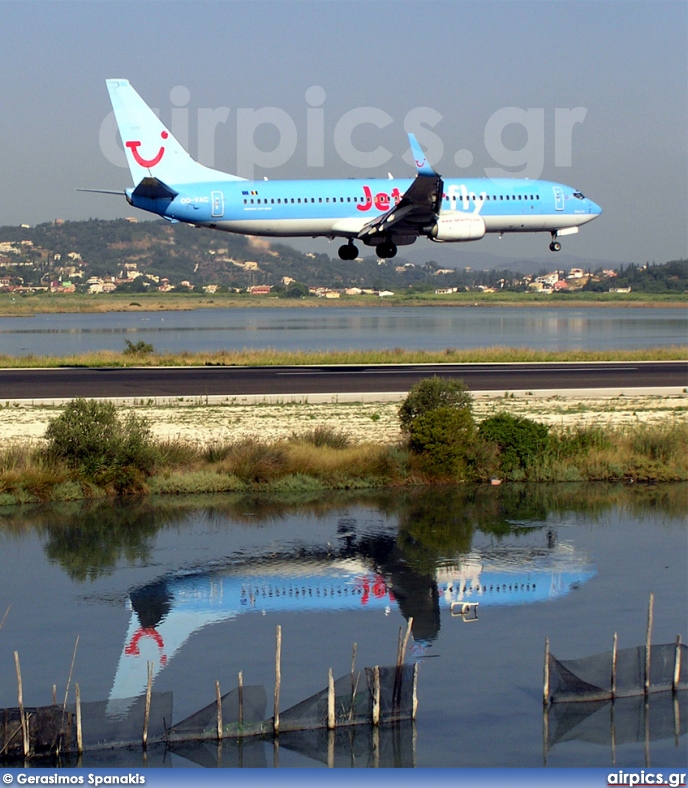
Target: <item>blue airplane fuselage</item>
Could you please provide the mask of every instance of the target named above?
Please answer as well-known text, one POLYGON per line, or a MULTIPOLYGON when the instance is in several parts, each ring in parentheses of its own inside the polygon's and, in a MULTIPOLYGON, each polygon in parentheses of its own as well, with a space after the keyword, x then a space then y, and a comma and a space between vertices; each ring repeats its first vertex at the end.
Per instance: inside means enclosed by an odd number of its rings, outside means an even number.
MULTIPOLYGON (((354 237, 365 222, 388 211, 410 187, 412 179, 342 179, 332 180, 219 181, 177 185, 168 184, 179 193, 171 199, 152 198, 135 194, 133 189, 127 189, 127 196, 132 205, 168 219, 237 233, 280 236, 327 235, 334 237, 354 237)), ((445 179, 440 215, 469 214, 483 217, 486 233, 547 231, 552 228, 574 228, 595 218, 600 212, 599 207, 573 188, 553 182, 515 179, 445 179)))

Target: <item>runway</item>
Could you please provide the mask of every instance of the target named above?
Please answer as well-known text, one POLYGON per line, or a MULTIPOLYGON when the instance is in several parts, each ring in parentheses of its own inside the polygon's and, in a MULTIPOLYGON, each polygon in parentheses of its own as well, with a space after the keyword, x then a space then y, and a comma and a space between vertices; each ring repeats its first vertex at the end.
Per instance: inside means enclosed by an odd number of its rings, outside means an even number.
POLYGON ((209 397, 268 396, 382 394, 407 391, 419 380, 433 375, 463 379, 470 391, 524 391, 582 389, 605 389, 621 393, 625 390, 643 388, 688 388, 688 361, 656 362, 640 362, 455 364, 410 365, 250 367, 176 367, 12 369, 0 370, 0 402, 15 400, 48 400, 76 398, 209 397))

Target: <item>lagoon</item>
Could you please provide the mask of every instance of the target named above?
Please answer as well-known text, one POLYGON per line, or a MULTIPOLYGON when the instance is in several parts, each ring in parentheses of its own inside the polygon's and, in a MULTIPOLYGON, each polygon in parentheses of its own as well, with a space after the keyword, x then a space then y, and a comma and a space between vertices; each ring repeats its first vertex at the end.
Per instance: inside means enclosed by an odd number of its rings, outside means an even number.
POLYGON ((660 308, 477 307, 407 307, 294 309, 274 308, 206 309, 182 312, 153 312, 86 314, 46 314, 23 318, 0 318, 0 353, 12 356, 36 355, 67 356, 102 350, 124 351, 127 341, 151 343, 158 352, 170 353, 273 348, 281 351, 374 350, 399 348, 424 350, 465 349, 499 346, 524 347, 551 351, 633 349, 685 344, 688 337, 688 314, 685 310, 660 308))
MULTIPOLYGON (((11 604, 0 638, 0 707, 17 705, 13 650, 20 652, 26 704, 49 703, 54 682, 62 698, 77 635, 80 639, 73 673, 85 702, 106 701, 113 712, 125 713, 129 702, 144 692, 147 661, 154 663, 154 690, 173 692, 175 722, 214 700, 216 679, 229 690, 242 670, 246 684, 263 684, 271 698, 276 625, 282 626, 282 709, 325 687, 330 666, 338 676, 349 672, 353 644, 357 643, 357 666, 394 664, 399 631, 414 619, 406 661, 419 663, 419 709, 414 731, 405 740, 404 766, 612 766, 641 767, 651 763, 676 768, 686 765, 686 692, 679 700, 679 735, 639 737, 610 746, 571 732, 543 747, 542 654, 546 635, 556 657, 575 658, 610 650, 615 630, 622 648, 644 643, 649 593, 655 593, 654 643, 672 642, 688 621, 688 528, 685 521, 688 485, 640 487, 589 485, 458 487, 273 499, 225 495, 9 507, 0 509, 0 619, 11 604), (451 603, 461 597, 479 602, 476 621, 453 615, 451 603)), ((158 748, 148 754, 148 765, 198 766, 209 759, 158 748)), ((279 766, 315 766, 323 764, 311 753, 280 746, 279 766)), ((109 765, 140 767, 142 754, 136 749, 108 754, 109 765)), ((251 765, 273 765, 272 744, 252 746, 251 765)), ((227 744, 208 764, 237 765, 227 744)), ((104 764, 104 753, 85 753, 84 766, 104 764)), ((653 715, 665 708, 652 696, 653 715)), ((643 731, 643 721, 632 718, 629 725, 643 731)))

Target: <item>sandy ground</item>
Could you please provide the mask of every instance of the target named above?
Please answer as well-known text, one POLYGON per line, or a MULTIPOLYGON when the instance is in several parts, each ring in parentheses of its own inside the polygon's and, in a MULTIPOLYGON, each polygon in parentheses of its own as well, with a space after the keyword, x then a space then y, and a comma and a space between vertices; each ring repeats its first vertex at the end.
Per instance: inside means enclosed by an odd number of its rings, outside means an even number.
MULTIPOLYGON (((357 441, 391 442, 399 436, 398 401, 329 403, 237 404, 203 404, 191 399, 165 403, 123 404, 118 406, 121 414, 133 411, 149 419, 155 437, 180 439, 204 444, 239 439, 246 436, 257 436, 266 440, 277 439, 325 425, 344 432, 357 441)), ((547 424, 560 426, 671 422, 688 421, 688 394, 669 396, 646 395, 597 398, 552 396, 544 398, 508 397, 478 398, 474 399, 474 413, 478 420, 501 411, 525 416, 547 424)), ((61 412, 61 406, 7 403, 0 406, 0 447, 11 443, 41 440, 49 421, 61 412)))

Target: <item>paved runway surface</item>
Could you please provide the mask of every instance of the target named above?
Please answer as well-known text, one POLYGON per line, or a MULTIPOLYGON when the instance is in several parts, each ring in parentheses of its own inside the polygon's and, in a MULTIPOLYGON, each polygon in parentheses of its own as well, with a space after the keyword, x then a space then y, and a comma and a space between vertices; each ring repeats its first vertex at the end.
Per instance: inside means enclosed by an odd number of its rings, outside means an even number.
POLYGON ((0 401, 84 397, 120 397, 229 396, 256 395, 382 393, 407 391, 420 379, 434 375, 463 379, 471 391, 514 391, 548 389, 624 389, 640 387, 688 387, 688 362, 601 362, 597 363, 473 364, 374 366, 134 368, 77 368, 0 370, 0 401))

